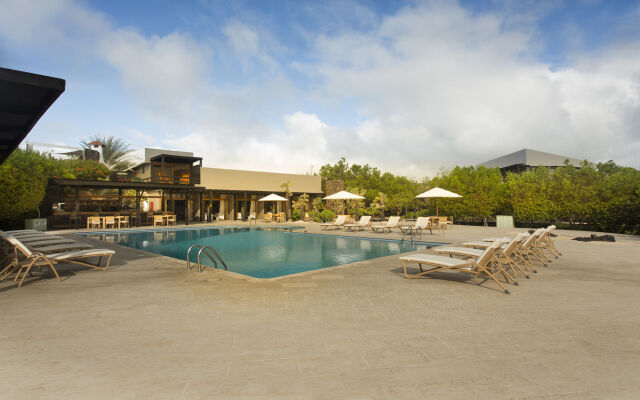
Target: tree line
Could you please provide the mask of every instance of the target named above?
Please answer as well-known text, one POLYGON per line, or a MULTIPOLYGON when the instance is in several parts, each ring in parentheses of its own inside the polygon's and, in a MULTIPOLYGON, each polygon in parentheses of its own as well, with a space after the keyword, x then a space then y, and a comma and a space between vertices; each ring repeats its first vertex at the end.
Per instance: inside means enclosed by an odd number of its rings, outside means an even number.
POLYGON ((568 163, 552 172, 544 166, 521 174, 508 173, 504 179, 499 168, 459 166, 431 178, 426 178, 420 181, 392 174, 367 165, 348 164, 344 158, 335 163, 322 166, 319 173, 324 183, 329 180, 344 180, 345 190, 365 196, 365 200, 352 206, 360 214, 385 216, 393 214, 411 217, 426 215, 435 215, 435 202, 416 198, 417 194, 434 187, 439 187, 461 194, 462 198, 438 200, 440 215, 454 216, 454 221, 473 224, 487 223, 487 219, 497 215, 513 215, 517 225, 530 227, 539 224, 555 223, 570 228, 636 234, 640 233, 640 171, 634 168, 618 166, 612 161, 596 164, 585 161, 578 169, 568 163))

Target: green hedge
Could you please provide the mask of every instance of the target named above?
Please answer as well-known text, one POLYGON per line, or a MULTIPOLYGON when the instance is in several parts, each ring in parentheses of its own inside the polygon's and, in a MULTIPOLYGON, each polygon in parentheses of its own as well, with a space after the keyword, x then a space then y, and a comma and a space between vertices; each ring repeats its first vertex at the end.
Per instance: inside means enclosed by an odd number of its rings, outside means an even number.
POLYGON ((47 184, 51 177, 59 177, 83 179, 106 179, 110 172, 108 168, 98 162, 71 159, 67 160, 58 160, 40 152, 18 149, 0 166, 0 226, 5 227, 14 227, 22 222, 25 217, 37 215, 38 208, 44 198, 47 184))

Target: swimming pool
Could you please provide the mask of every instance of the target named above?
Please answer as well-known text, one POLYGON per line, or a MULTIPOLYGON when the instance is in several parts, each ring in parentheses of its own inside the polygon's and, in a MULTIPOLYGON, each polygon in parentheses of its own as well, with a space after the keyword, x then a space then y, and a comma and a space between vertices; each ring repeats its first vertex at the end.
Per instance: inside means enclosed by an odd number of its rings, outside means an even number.
MULTIPOLYGON (((187 228, 100 232, 81 234, 90 237, 96 237, 116 244, 147 251, 179 259, 186 260, 187 249, 192 245, 210 246, 218 252, 227 265, 230 271, 258 278, 272 278, 366 260, 428 248, 442 243, 419 242, 413 243, 394 240, 376 239, 304 233, 297 227, 252 228, 244 227, 210 227, 208 228, 187 228)), ((204 256, 200 259, 203 264, 211 267, 213 263, 204 256)), ((197 251, 191 251, 191 260, 195 261, 197 251)))

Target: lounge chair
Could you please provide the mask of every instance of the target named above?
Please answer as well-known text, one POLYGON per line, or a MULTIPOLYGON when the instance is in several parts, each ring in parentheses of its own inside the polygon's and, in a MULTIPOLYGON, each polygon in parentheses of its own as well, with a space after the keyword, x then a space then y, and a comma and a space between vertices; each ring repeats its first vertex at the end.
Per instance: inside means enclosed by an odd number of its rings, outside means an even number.
POLYGON ((371 216, 368 216, 364 215, 366 216, 361 216, 360 220, 357 223, 353 224, 345 224, 344 227, 346 231, 364 230, 366 227, 370 226, 370 222, 371 216))
POLYGON ((400 230, 404 240, 408 236, 414 238, 418 233, 421 240, 423 231, 428 229, 432 234, 432 228, 430 224, 430 217, 418 217, 414 225, 412 226, 399 226, 400 230))
POLYGON ((400 220, 400 216, 392 216, 385 222, 371 225, 371 228, 373 232, 380 232, 382 233, 387 232, 391 232, 393 228, 399 227, 398 226, 398 224, 400 220))
POLYGON ((524 258, 531 264, 532 259, 531 256, 535 257, 539 261, 546 267, 550 260, 543 253, 537 242, 541 235, 545 232, 545 228, 541 228, 533 232, 522 244, 521 249, 521 253, 524 258))
POLYGON ((556 229, 556 225, 549 225, 536 241, 536 245, 540 250, 543 255, 545 250, 553 257, 558 258, 561 254, 555 245, 551 237, 551 232, 556 229))
POLYGON ((268 223, 273 222, 273 214, 271 213, 266 213, 268 214, 264 214, 263 218, 263 222, 268 223))
POLYGON ((321 230, 325 230, 331 227, 335 227, 338 231, 346 222, 347 215, 339 215, 334 222, 330 223, 322 223, 320 224, 321 230))
POLYGON ((450 270, 467 272, 477 276, 484 275, 495 281, 505 294, 511 294, 497 279, 491 271, 490 263, 496 250, 502 242, 496 241, 483 251, 477 258, 465 260, 454 258, 421 253, 408 255, 399 257, 403 266, 405 279, 416 278, 433 272, 450 270), (406 263, 417 263, 421 271, 414 275, 407 274, 406 263), (423 270, 422 265, 427 265, 434 268, 423 270))
MULTIPOLYGON (((509 268, 515 281, 518 270, 526 279, 530 278, 527 272, 517 262, 522 260, 524 268, 528 269, 528 265, 520 258, 519 251, 519 247, 523 241, 529 235, 526 233, 521 233, 512 239, 506 238, 493 239, 501 242, 501 246, 497 248, 492 263, 494 263, 496 268, 509 268)), ((476 257, 484 250, 480 249, 467 247, 438 247, 434 249, 437 254, 445 254, 456 255, 466 257, 476 257)), ((485 248, 490 246, 493 242, 479 242, 486 244, 485 248)))
POLYGON ((16 256, 11 266, 3 270, 4 274, 0 280, 5 278, 14 270, 18 271, 14 281, 17 281, 22 273, 22 277, 18 285, 20 287, 33 266, 48 266, 59 280, 61 280, 53 264, 68 262, 103 270, 108 270, 111 259, 115 252, 107 249, 93 249, 74 251, 68 251, 46 255, 39 252, 34 252, 14 237, 9 236, 5 238, 16 249, 16 256), (94 264, 84 261, 85 259, 99 257, 98 262, 94 264), (99 266, 103 257, 107 257, 107 261, 104 267, 99 266), (23 261, 18 260, 18 252, 27 260, 23 261))

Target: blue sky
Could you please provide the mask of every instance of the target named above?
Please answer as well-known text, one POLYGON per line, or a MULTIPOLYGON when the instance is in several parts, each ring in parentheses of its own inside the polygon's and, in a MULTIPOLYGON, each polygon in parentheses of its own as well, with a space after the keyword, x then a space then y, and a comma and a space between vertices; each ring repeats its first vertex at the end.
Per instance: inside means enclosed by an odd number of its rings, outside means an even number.
POLYGON ((126 139, 134 148, 159 147, 191 151, 203 157, 206 166, 302 172, 342 158, 419 178, 437 173, 440 168, 474 164, 526 147, 598 162, 610 159, 639 168, 640 130, 640 3, 636 1, 405 1, 253 1, 102 1, 54 0, 35 2, 0 0, 0 66, 60 77, 67 80, 67 90, 32 131, 28 140, 73 145, 93 134, 111 135, 126 139))

